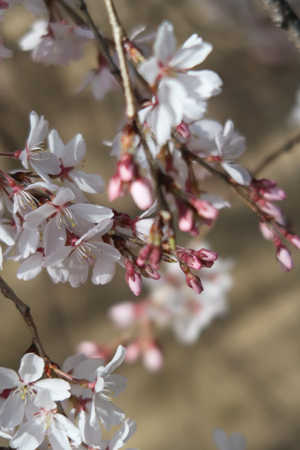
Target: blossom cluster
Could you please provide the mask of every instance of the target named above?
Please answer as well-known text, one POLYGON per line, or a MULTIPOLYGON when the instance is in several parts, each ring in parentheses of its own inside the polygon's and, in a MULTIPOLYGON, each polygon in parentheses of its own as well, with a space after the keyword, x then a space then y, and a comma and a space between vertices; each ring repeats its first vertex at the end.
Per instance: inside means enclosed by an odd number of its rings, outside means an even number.
POLYGON ((89 360, 84 354, 69 357, 65 362, 61 371, 54 363, 45 362, 43 358, 33 353, 28 353, 22 358, 18 374, 12 369, 0 367, 0 436, 10 440, 10 447, 22 450, 34 450, 42 447, 44 442, 48 448, 55 450, 65 450, 89 448, 116 450, 122 448, 134 433, 136 429, 136 421, 126 417, 124 412, 113 403, 111 397, 117 397, 126 387, 126 377, 112 373, 123 362, 126 350, 120 345, 112 359, 106 366, 104 361, 100 359, 89 360), (121 426, 109 440, 103 439, 103 429, 110 430, 112 426, 121 426))
POLYGON ((0 241, 8 246, 1 254, 1 267, 4 260, 11 259, 21 263, 16 275, 19 279, 30 280, 46 269, 54 283, 69 282, 74 288, 87 281, 90 266, 92 270, 92 282, 97 285, 109 283, 114 276, 117 262, 126 269, 125 280, 131 290, 137 295, 142 291, 142 276, 156 280, 160 278, 158 271, 162 259, 178 262, 186 280, 187 285, 199 294, 203 290, 200 279, 193 271, 212 266, 218 255, 214 251, 202 249, 198 250, 186 249, 176 246, 172 251, 164 241, 154 250, 148 240, 156 228, 156 219, 146 218, 156 210, 156 202, 141 215, 134 219, 123 213, 89 202, 84 193, 94 194, 103 192, 104 183, 100 175, 88 174, 77 168, 85 156, 86 146, 84 139, 79 134, 66 145, 62 141, 56 130, 48 131, 48 122, 33 111, 30 115, 31 128, 24 150, 5 155, 21 161, 25 168, 6 173, 0 170, 0 186, 1 190, 0 203, 0 241), (142 248, 137 256, 134 252, 136 238, 142 248))
MULTIPOLYGON (((83 450, 84 448, 104 450, 118 450, 123 448, 136 431, 136 421, 126 417, 125 413, 112 402, 112 398, 116 397, 126 389, 127 379, 122 375, 113 373, 124 360, 126 350, 120 345, 112 359, 107 365, 102 359, 89 359, 83 354, 75 355, 66 359, 62 370, 54 363, 45 360, 34 353, 27 353, 23 356, 18 373, 11 369, 0 367, 0 437, 9 440, 10 448, 21 450, 31 450, 47 448, 49 450, 83 450), (120 427, 109 440, 102 437, 106 430, 110 431, 112 427, 120 427)), ((220 429, 216 429, 213 434, 213 439, 219 450, 245 450, 246 440, 242 435, 234 433, 227 438, 226 433, 220 429)))

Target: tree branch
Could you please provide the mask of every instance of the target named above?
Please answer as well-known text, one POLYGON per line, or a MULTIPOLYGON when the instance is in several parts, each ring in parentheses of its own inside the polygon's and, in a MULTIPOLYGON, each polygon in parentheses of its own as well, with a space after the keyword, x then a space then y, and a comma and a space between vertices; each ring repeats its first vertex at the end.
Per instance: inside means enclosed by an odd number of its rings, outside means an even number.
POLYGON ((300 20, 293 10, 285 0, 260 0, 263 7, 268 13, 269 16, 275 25, 283 30, 287 33, 289 39, 296 47, 300 52, 300 20))
POLYGON ((100 51, 102 55, 105 59, 109 67, 110 72, 121 86, 123 89, 123 82, 120 70, 118 68, 111 57, 107 43, 98 30, 93 20, 90 15, 86 4, 84 0, 76 0, 77 7, 78 7, 84 17, 87 24, 92 31, 94 35, 100 51))
POLYGON ((267 157, 260 163, 254 171, 253 173, 255 176, 264 169, 270 164, 274 162, 277 158, 286 153, 292 150, 296 145, 300 143, 300 133, 288 141, 280 148, 267 157))
POLYGON ((30 311, 30 307, 26 304, 20 299, 18 297, 14 292, 10 286, 5 282, 0 275, 0 289, 3 296, 13 301, 16 307, 21 314, 32 335, 32 343, 36 348, 40 356, 45 359, 49 359, 43 347, 40 339, 38 334, 37 327, 32 316, 30 311))

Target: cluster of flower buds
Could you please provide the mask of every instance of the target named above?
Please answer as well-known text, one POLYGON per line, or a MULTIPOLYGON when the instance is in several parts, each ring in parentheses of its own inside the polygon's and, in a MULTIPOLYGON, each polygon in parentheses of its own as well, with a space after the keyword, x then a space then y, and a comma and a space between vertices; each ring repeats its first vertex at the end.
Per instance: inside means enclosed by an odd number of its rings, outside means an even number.
MULTIPOLYGON (((125 362, 135 362, 140 356, 146 369, 150 371, 157 371, 163 366, 164 356, 158 333, 162 329, 171 328, 179 341, 185 344, 192 344, 197 340, 203 329, 207 327, 214 318, 224 314, 227 309, 227 294, 232 284, 230 272, 232 265, 229 261, 219 259, 214 263, 217 256, 214 252, 203 248, 197 251, 177 247, 177 258, 185 261, 184 265, 192 276, 192 269, 199 270, 199 266, 206 267, 214 266, 209 270, 202 270, 204 292, 199 296, 198 284, 194 285, 192 291, 182 280, 181 273, 182 267, 177 264, 166 264, 165 270, 158 282, 153 282, 150 278, 145 282, 149 291, 147 297, 137 302, 125 301, 111 307, 109 311, 109 317, 118 327, 120 331, 119 341, 127 348, 125 362)), ((114 345, 104 345, 87 341, 79 344, 78 351, 86 353, 90 357, 100 357, 108 360, 116 349, 114 345)), ((190 241, 191 247, 198 244, 194 241, 190 241)))
POLYGON ((253 203, 261 213, 260 224, 260 229, 264 237, 268 240, 272 240, 276 250, 275 253, 276 257, 283 272, 287 272, 293 268, 293 263, 290 251, 282 244, 281 237, 286 239, 295 247, 300 249, 300 237, 294 234, 291 230, 280 208, 272 203, 274 201, 282 201, 286 196, 284 191, 276 187, 277 185, 276 181, 265 179, 258 180, 253 178, 249 187, 249 197, 253 203))
POLYGON ((34 353, 26 353, 22 359, 18 373, 11 369, 0 367, 0 436, 10 440, 9 447, 22 450, 35 450, 44 444, 54 450, 65 450, 90 448, 116 450, 122 448, 134 433, 136 429, 136 421, 126 417, 124 412, 113 403, 111 397, 117 397, 126 387, 127 379, 121 375, 113 374, 114 370, 123 362, 126 350, 120 345, 111 361, 106 365, 102 359, 90 360, 83 354, 71 356, 65 362, 62 370, 55 364, 42 358, 34 353), (112 426, 121 426, 108 441, 103 438, 103 429, 110 430, 112 426))

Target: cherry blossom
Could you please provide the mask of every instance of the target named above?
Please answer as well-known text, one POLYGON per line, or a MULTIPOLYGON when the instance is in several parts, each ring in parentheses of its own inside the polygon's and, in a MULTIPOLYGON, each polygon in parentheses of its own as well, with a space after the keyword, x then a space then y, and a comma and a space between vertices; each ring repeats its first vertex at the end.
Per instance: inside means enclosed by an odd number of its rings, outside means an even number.
POLYGON ((248 171, 233 161, 240 156, 244 152, 246 147, 245 142, 245 138, 241 136, 236 136, 234 133, 234 126, 231 121, 227 121, 224 128, 223 132, 219 132, 216 137, 216 142, 223 167, 227 172, 238 184, 245 185, 249 185, 251 181, 251 176, 248 171))
POLYGON ((50 391, 46 390, 38 392, 35 401, 35 405, 40 408, 40 411, 36 413, 31 420, 22 424, 10 442, 10 446, 19 450, 33 450, 43 443, 46 434, 53 449, 54 450, 71 450, 69 439, 69 437, 74 445, 79 445, 81 441, 80 432, 78 428, 69 420, 64 415, 57 413, 57 405, 53 400, 50 391))
POLYGON ((28 353, 22 358, 20 368, 18 374, 11 369, 0 368, 0 391, 7 389, 10 391, 9 396, 2 406, 0 412, 0 426, 6 428, 11 428, 20 424, 23 420, 24 414, 29 415, 35 410, 33 403, 38 392, 46 389, 52 400, 63 400, 70 397, 70 386, 66 381, 57 379, 46 379, 38 381, 43 375, 45 363, 42 358, 32 353, 28 353))
MULTIPOLYGON (((64 182, 65 186, 70 188, 76 195, 79 190, 75 190, 74 184, 82 191, 93 194, 104 192, 104 183, 102 177, 99 175, 88 174, 80 170, 74 169, 77 165, 81 164, 86 154, 86 145, 82 135, 79 134, 66 145, 63 143, 56 130, 52 130, 48 138, 50 152, 54 154, 60 161, 60 168, 61 170, 57 175, 60 180, 64 182)), ((81 198, 76 197, 78 201, 87 201, 83 195, 81 198)))
POLYGON ((19 42, 20 48, 25 51, 29 51, 32 50, 32 57, 34 62, 41 62, 47 65, 55 64, 56 65, 66 65, 71 61, 75 61, 79 59, 83 56, 83 49, 85 44, 94 38, 93 34, 90 30, 71 25, 62 24, 57 22, 53 23, 42 20, 34 22, 31 31, 24 35, 19 42))
POLYGON ((48 130, 48 123, 43 116, 39 117, 35 112, 31 112, 30 117, 31 130, 26 143, 26 148, 20 153, 19 157, 25 169, 29 170, 29 162, 32 167, 45 182, 52 184, 49 175, 56 175, 60 173, 60 163, 56 156, 44 149, 45 145, 45 140, 48 130))

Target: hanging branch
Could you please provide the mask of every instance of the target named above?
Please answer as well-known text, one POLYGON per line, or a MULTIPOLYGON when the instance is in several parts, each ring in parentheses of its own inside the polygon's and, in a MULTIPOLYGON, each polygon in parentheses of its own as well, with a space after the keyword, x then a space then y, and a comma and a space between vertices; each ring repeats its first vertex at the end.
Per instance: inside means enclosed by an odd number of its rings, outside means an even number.
POLYGON ((288 141, 280 148, 267 157, 266 156, 265 160, 260 163, 254 171, 253 173, 255 176, 264 169, 270 164, 274 162, 277 158, 286 153, 292 150, 296 145, 300 143, 300 133, 288 141))
POLYGON ((90 28, 94 35, 99 48, 100 52, 105 59, 109 67, 110 72, 121 86, 123 89, 123 82, 120 70, 118 68, 114 62, 110 54, 108 46, 105 40, 100 33, 95 24, 88 11, 87 6, 84 0, 76 0, 77 7, 78 7, 84 17, 87 24, 90 28))
POLYGON ((296 47, 300 52, 300 20, 294 11, 285 0, 260 0, 263 7, 267 12, 269 16, 275 25, 283 30, 287 33, 289 39, 296 47))
POLYGON ((112 28, 117 53, 120 64, 121 74, 122 78, 126 104, 126 114, 128 119, 135 122, 150 169, 159 202, 160 208, 159 214, 161 215, 163 221, 168 227, 170 235, 170 243, 175 249, 175 234, 172 219, 172 214, 170 211, 169 206, 162 191, 161 182, 160 170, 150 151, 146 138, 145 139, 143 128, 138 116, 136 108, 136 99, 133 92, 123 43, 128 39, 124 29, 121 24, 112 0, 104 0, 105 2, 110 24, 112 28))
POLYGON ((32 343, 36 348, 38 352, 39 356, 45 359, 49 359, 44 349, 38 334, 37 327, 30 311, 30 307, 26 304, 20 299, 18 297, 14 292, 10 286, 5 282, 0 275, 0 289, 3 296, 13 301, 16 307, 21 314, 25 322, 29 329, 32 336, 32 343))

